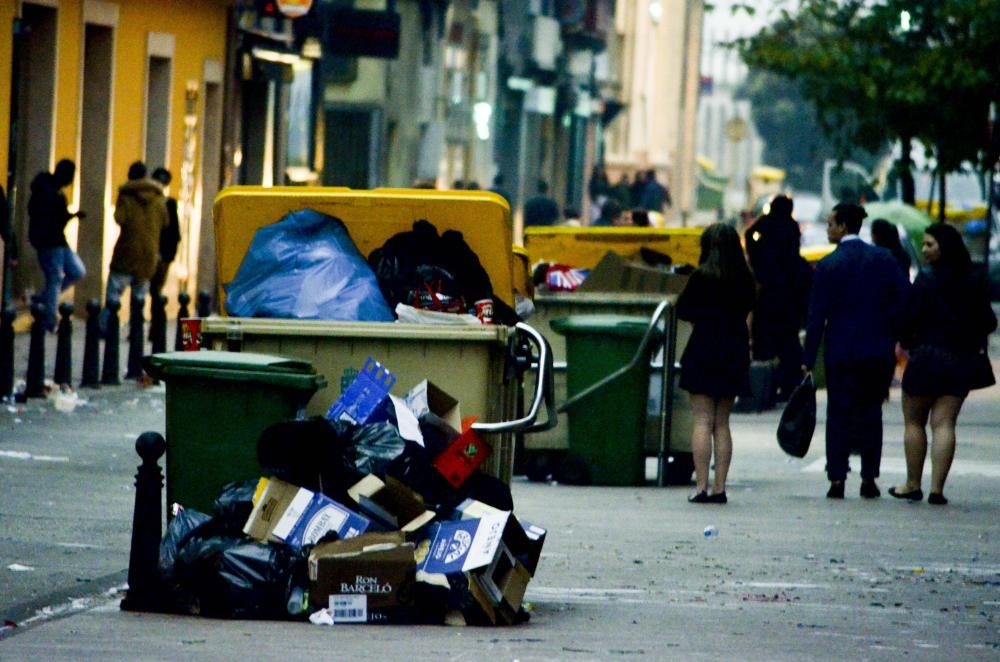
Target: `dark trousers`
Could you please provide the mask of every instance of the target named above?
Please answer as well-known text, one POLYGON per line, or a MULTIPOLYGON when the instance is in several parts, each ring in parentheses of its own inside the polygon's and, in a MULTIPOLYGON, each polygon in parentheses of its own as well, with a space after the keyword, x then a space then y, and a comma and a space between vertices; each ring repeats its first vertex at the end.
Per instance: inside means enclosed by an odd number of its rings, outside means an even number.
POLYGON ((887 397, 894 366, 893 358, 886 358, 827 365, 826 370, 828 397, 826 435, 827 473, 830 481, 844 481, 847 475, 849 455, 853 451, 859 452, 861 457, 861 477, 865 480, 872 480, 879 476, 883 437, 882 414, 882 404, 887 397))
POLYGON ((785 400, 802 379, 801 367, 802 357, 802 349, 799 339, 799 328, 798 319, 789 311, 773 311, 774 306, 765 306, 761 305, 754 311, 753 326, 753 359, 759 361, 765 361, 777 358, 779 362, 775 381, 785 400))

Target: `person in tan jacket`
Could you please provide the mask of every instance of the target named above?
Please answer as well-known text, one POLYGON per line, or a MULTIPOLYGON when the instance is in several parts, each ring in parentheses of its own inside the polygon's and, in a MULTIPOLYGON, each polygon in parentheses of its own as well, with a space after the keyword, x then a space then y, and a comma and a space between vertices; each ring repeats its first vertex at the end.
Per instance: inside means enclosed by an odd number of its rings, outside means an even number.
POLYGON ((161 230, 168 225, 168 213, 161 183, 146 177, 146 166, 141 162, 135 162, 129 168, 128 181, 119 188, 114 217, 121 230, 113 251, 105 300, 106 307, 112 301, 119 302, 126 287, 131 287, 131 298, 144 304, 151 279, 155 272, 159 258, 159 243, 161 230))

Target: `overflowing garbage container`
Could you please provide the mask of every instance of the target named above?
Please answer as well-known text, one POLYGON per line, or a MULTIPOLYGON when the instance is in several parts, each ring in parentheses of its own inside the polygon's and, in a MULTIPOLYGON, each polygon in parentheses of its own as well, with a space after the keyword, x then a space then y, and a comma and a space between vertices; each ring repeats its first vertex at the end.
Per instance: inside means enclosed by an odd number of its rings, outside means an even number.
POLYGON ((317 390, 325 387, 326 381, 307 361, 269 354, 204 351, 154 354, 145 358, 145 371, 166 384, 166 496, 168 504, 177 502, 204 511, 209 511, 221 488, 229 482, 250 478, 261 473, 257 460, 256 441, 263 430, 272 424, 297 417, 317 390))

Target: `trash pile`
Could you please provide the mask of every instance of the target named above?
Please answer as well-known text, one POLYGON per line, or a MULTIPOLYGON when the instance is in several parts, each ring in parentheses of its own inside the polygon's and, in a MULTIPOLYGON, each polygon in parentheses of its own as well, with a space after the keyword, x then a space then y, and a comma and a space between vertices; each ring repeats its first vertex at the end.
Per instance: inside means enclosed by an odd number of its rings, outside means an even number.
POLYGON ((458 401, 425 379, 400 398, 389 393, 397 377, 370 357, 356 378, 324 416, 280 422, 264 430, 257 443, 258 462, 266 477, 226 485, 217 498, 211 516, 176 504, 159 552, 160 609, 168 612, 230 618, 307 619, 316 624, 370 623, 391 624, 513 625, 530 618, 522 603, 526 588, 537 567, 546 531, 514 516, 510 488, 479 469, 492 450, 472 426, 475 417, 462 418, 458 401))
POLYGON ((690 264, 673 264, 670 256, 643 246, 634 256, 622 256, 609 250, 593 269, 583 269, 564 264, 540 261, 533 267, 533 282, 538 290, 544 292, 647 292, 659 294, 678 294, 686 283, 686 277, 694 270, 690 264))
POLYGON ((310 209, 289 213, 279 221, 258 230, 233 280, 225 285, 227 313, 232 316, 380 322, 402 321, 451 324, 515 324, 519 318, 514 310, 495 297, 489 275, 460 232, 449 230, 441 234, 428 220, 417 220, 409 231, 396 234, 364 259, 341 220, 310 209))

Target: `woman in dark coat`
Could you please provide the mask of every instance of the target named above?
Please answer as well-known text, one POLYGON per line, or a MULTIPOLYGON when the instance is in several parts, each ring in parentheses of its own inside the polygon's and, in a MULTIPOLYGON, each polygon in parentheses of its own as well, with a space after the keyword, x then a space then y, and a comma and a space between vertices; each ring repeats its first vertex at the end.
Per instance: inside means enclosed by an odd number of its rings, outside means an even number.
POLYGON ((969 254, 957 230, 947 224, 936 224, 927 229, 921 249, 928 265, 918 276, 909 294, 904 320, 903 343, 912 352, 903 378, 904 447, 907 467, 906 484, 890 488, 889 493, 897 498, 919 501, 923 497, 921 482, 927 447, 926 425, 930 419, 933 437, 931 450, 932 472, 928 502, 935 505, 947 504, 943 489, 955 451, 955 427, 963 402, 970 390, 991 386, 995 380, 986 350, 988 337, 998 325, 990 304, 988 281, 973 270, 969 254))
POLYGON ((677 303, 678 318, 693 323, 693 331, 681 359, 682 368, 680 387, 689 391, 694 421, 692 447, 697 486, 696 493, 688 499, 693 503, 727 503, 725 483, 732 456, 732 440, 729 417, 735 398, 745 385, 750 361, 747 318, 754 305, 755 283, 746 261, 737 232, 725 224, 715 223, 702 233, 700 264, 691 276, 677 303), (715 471, 711 495, 708 491, 708 472, 714 449, 715 471))

